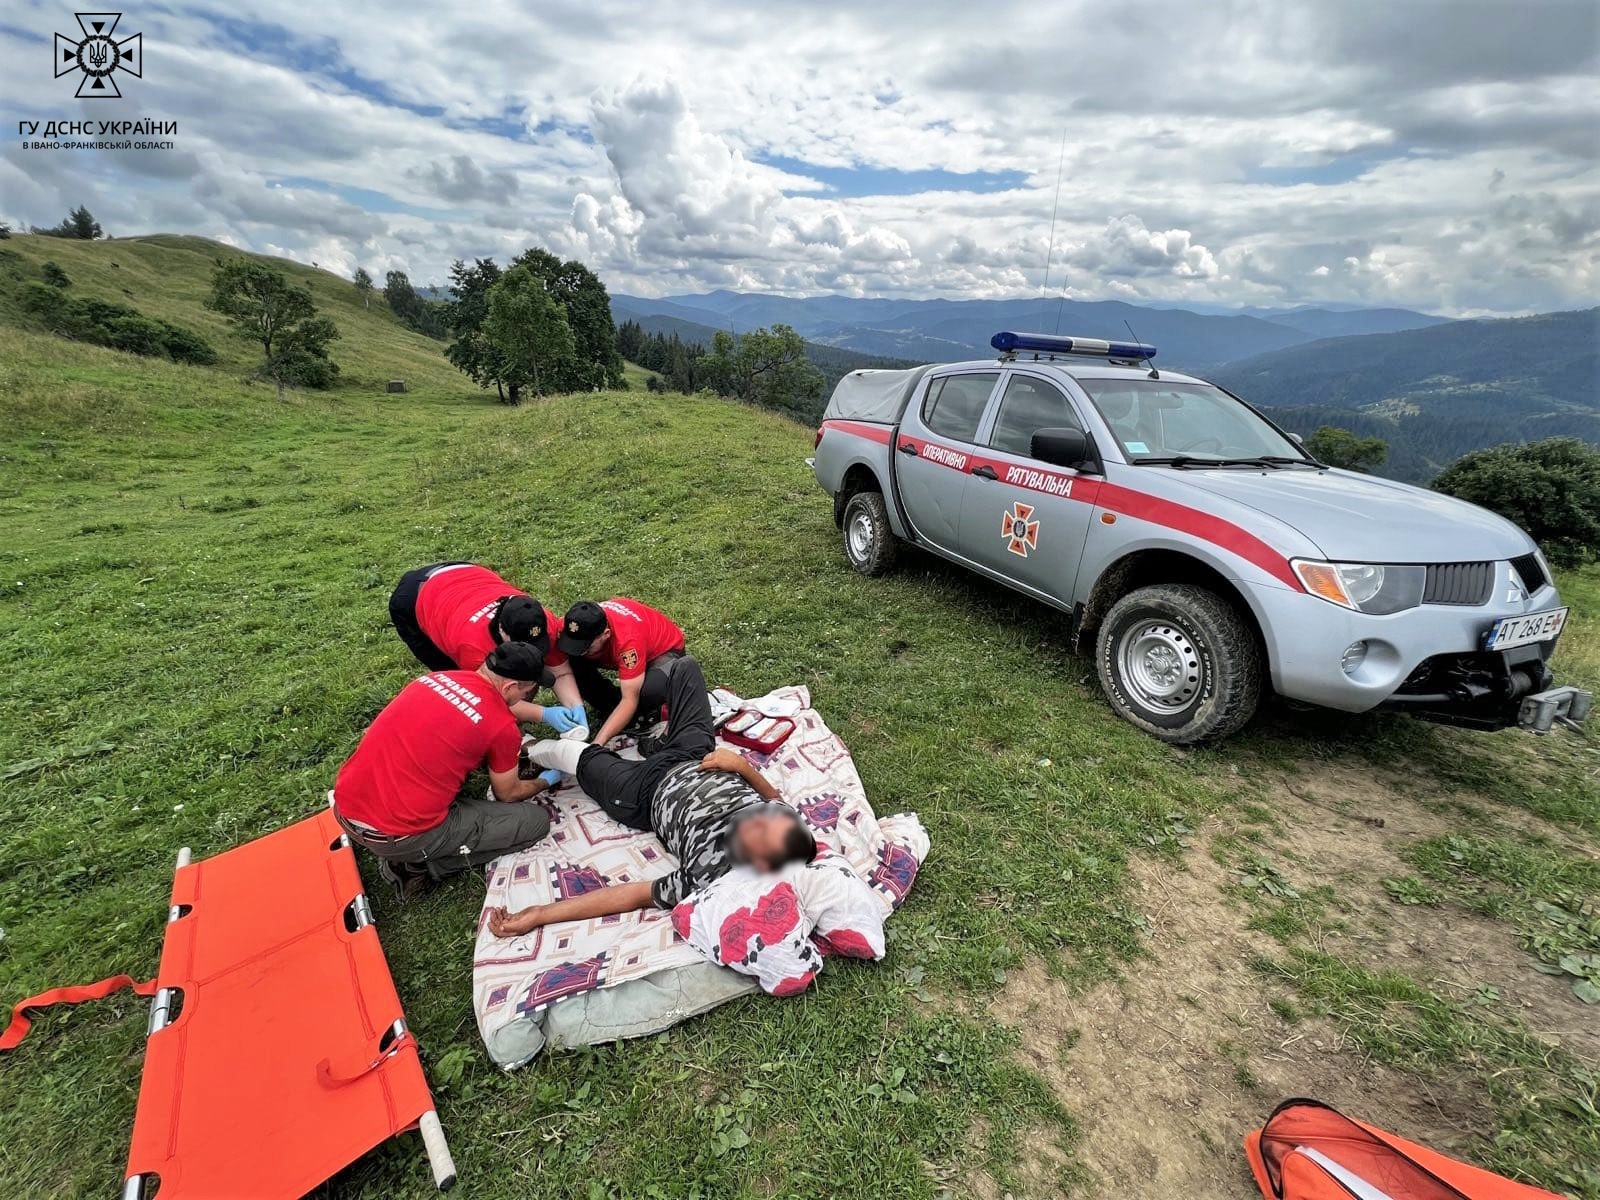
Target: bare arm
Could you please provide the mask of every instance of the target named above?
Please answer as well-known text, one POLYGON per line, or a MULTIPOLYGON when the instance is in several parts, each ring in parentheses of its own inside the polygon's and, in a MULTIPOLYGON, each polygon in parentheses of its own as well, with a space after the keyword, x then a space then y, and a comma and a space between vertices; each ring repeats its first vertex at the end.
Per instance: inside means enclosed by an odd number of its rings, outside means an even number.
POLYGON ((574 675, 568 662, 550 668, 554 677, 552 686, 556 696, 566 707, 575 707, 582 704, 582 698, 574 675))
POLYGON ((745 757, 725 748, 718 748, 704 757, 699 765, 701 771, 718 770, 730 772, 739 776, 766 801, 778 800, 780 794, 774 785, 761 774, 745 757))
POLYGON ((511 705, 511 711, 519 722, 543 722, 544 716, 544 706, 531 701, 521 701, 511 705))
POLYGON ((642 674, 631 679, 619 681, 621 696, 619 703, 592 740, 595 745, 604 746, 613 737, 627 727, 637 711, 645 675, 642 674))
POLYGON ((496 800, 505 803, 514 803, 529 799, 548 789, 548 785, 540 779, 523 780, 514 766, 511 770, 503 772, 489 771, 491 789, 496 800))
POLYGON ((524 908, 513 914, 502 908, 491 910, 488 927, 497 938, 517 936, 544 926, 561 922, 580 920, 649 908, 653 906, 651 882, 646 881, 603 887, 579 896, 524 908))

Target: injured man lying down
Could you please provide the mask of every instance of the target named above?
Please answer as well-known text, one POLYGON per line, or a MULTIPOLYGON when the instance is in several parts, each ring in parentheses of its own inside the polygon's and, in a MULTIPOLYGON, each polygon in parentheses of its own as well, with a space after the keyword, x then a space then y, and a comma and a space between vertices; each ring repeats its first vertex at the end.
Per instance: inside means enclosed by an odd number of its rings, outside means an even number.
POLYGON ((679 863, 677 871, 654 880, 601 887, 577 896, 510 912, 500 908, 490 913, 489 928, 496 937, 515 937, 546 925, 657 907, 669 910, 740 863, 761 871, 774 871, 790 862, 809 862, 817 853, 816 843, 793 809, 780 802, 776 789, 738 753, 716 747, 714 720, 701 667, 686 655, 669 663, 666 733, 640 743, 641 760, 625 759, 603 747, 572 741, 541 741, 528 748, 528 758, 539 766, 576 776, 578 784, 615 820, 634 829, 653 831, 679 863))

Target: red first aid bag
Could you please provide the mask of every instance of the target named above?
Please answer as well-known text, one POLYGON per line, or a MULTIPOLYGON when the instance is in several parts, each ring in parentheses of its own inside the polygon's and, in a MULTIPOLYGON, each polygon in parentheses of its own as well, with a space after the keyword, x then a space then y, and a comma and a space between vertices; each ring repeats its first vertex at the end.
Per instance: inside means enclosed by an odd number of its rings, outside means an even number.
POLYGON ((1314 1099, 1291 1099, 1278 1106, 1262 1128, 1245 1136, 1245 1154, 1265 1200, 1560 1200, 1554 1194, 1454 1160, 1393 1134, 1348 1117, 1314 1099))

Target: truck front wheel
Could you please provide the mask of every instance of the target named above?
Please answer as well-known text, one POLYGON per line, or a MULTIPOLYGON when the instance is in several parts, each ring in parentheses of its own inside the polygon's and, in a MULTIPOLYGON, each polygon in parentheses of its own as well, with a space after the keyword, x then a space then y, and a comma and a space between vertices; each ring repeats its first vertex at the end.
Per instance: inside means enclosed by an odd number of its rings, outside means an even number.
POLYGON ((1184 583, 1141 587, 1120 598, 1107 613, 1096 638, 1099 681, 1113 706, 1127 721, 1169 743, 1183 745, 1220 740, 1241 728, 1253 716, 1262 694, 1261 658, 1253 632, 1233 606, 1210 590, 1184 583))
POLYGON ((884 498, 877 491, 861 491, 852 495, 845 506, 842 525, 843 547, 847 559, 855 570, 866 576, 882 575, 892 567, 897 556, 898 540, 891 530, 884 498))

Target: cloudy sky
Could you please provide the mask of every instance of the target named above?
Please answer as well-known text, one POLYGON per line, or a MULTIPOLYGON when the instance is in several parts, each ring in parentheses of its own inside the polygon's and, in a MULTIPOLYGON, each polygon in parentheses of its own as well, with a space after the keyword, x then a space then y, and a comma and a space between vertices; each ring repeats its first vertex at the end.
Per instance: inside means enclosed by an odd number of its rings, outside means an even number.
POLYGON ((168 0, 125 12, 116 36, 144 33, 144 78, 119 77, 122 101, 75 101, 76 76, 53 78, 51 34, 75 30, 71 6, 10 0, 0 12, 0 218, 43 224, 83 201, 112 233, 191 232, 333 268, 407 269, 416 283, 440 282, 455 257, 507 256, 535 243, 590 262, 613 289, 651 295, 718 288, 904 296, 1028 296, 1063 289, 1072 297, 1204 305, 1397 304, 1456 314, 1544 310, 1600 303, 1600 5, 1593 0, 1055 0, 1031 3, 876 0, 872 3, 570 0, 462 5, 265 0, 221 7, 168 0), (18 119, 178 119, 176 151, 30 152, 19 147, 18 119))

